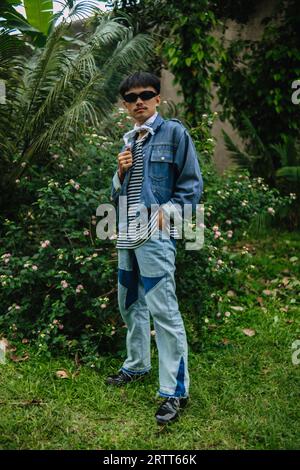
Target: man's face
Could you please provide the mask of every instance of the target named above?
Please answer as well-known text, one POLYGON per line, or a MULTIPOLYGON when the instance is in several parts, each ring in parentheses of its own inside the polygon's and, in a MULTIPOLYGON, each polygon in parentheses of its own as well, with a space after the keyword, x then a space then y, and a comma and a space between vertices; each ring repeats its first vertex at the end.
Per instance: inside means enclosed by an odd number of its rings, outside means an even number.
MULTIPOLYGON (((123 100, 123 104, 126 108, 129 114, 138 124, 142 124, 150 117, 156 112, 156 108, 160 103, 160 95, 156 95, 152 99, 143 101, 139 96, 137 101, 133 103, 129 103, 123 100)), ((125 93, 125 95, 132 93, 136 93, 138 94, 144 91, 152 91, 156 93, 156 90, 150 86, 145 87, 136 87, 132 88, 125 93)))

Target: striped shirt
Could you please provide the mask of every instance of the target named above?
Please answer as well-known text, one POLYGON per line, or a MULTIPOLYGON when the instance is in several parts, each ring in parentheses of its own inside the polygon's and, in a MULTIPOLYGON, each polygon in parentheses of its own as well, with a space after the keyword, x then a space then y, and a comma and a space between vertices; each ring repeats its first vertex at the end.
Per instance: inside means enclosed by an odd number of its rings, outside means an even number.
MULTIPOLYGON (((140 224, 135 222, 135 219, 139 214, 140 201, 143 177, 143 145, 148 135, 148 131, 141 139, 135 140, 132 149, 133 162, 127 190, 127 233, 118 233, 116 248, 136 248, 146 242, 155 232, 158 228, 158 210, 152 211, 150 217, 147 216, 145 223, 140 224)), ((170 235, 177 237, 171 224, 170 229, 170 235)))

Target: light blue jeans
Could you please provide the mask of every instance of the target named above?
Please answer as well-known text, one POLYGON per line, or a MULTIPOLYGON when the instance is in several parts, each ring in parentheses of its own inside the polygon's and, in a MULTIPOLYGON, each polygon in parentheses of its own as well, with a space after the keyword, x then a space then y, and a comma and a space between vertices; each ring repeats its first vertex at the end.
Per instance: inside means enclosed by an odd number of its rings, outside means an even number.
POLYGON ((158 239, 151 238, 135 249, 118 249, 118 300, 120 312, 127 327, 126 345, 127 349, 127 357, 120 369, 129 374, 143 374, 151 369, 150 345, 151 341, 150 322, 150 314, 152 315, 159 358, 159 388, 158 395, 164 397, 174 396, 179 397, 189 397, 188 348, 185 327, 179 310, 176 294, 175 275, 176 241, 171 238, 164 238, 160 229, 158 239))

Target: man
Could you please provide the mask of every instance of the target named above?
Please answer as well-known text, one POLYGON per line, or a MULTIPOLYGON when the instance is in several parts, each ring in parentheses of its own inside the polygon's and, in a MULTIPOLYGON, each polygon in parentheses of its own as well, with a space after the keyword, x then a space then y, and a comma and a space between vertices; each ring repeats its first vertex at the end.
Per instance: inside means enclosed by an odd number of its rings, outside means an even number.
POLYGON ((125 144, 118 156, 118 168, 113 178, 111 198, 115 203, 120 221, 122 208, 126 207, 128 215, 125 224, 118 223, 119 230, 117 242, 118 254, 118 302, 122 317, 127 326, 127 357, 118 373, 107 378, 107 384, 120 386, 143 378, 148 375, 151 368, 150 359, 150 313, 153 319, 159 356, 159 388, 158 395, 164 398, 155 415, 158 424, 164 424, 176 419, 181 408, 185 407, 189 396, 188 349, 185 328, 178 307, 174 274, 175 270, 176 244, 177 230, 174 224, 174 217, 185 204, 191 204, 194 211, 200 199, 203 188, 203 181, 194 144, 186 128, 176 119, 164 120, 156 109, 160 103, 160 80, 154 75, 147 72, 137 72, 123 80, 119 90, 123 98, 123 104, 135 122, 134 128, 124 135, 125 144), (137 216, 142 212, 142 207, 146 208, 147 219, 137 228, 137 216))

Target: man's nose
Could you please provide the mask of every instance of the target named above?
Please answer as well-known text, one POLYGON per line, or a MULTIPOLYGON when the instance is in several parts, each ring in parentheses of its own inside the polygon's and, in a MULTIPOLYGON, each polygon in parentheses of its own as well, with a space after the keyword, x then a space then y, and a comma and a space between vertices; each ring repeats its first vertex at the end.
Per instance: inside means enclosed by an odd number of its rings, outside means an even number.
POLYGON ((139 97, 138 96, 136 103, 137 104, 143 104, 143 100, 139 97))

